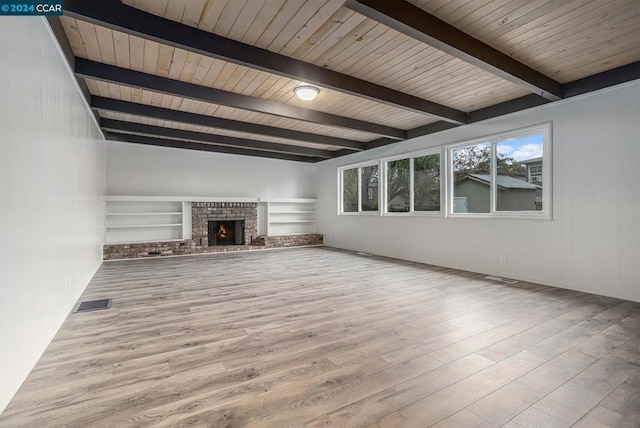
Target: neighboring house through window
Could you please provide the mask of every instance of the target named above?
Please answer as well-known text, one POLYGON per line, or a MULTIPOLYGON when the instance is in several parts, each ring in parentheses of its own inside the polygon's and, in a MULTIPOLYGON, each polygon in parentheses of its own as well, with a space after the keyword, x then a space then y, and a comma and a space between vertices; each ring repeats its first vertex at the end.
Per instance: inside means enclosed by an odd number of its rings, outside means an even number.
POLYGON ((477 214, 484 216, 549 216, 549 192, 544 190, 545 176, 550 174, 550 124, 492 136, 478 141, 457 144, 450 147, 450 216, 477 214))

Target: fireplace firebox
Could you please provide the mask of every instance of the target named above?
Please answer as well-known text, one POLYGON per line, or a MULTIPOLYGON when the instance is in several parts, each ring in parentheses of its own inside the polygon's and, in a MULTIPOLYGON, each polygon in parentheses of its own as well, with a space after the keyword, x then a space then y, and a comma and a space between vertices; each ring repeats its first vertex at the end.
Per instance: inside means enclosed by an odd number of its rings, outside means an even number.
POLYGON ((211 246, 236 245, 245 245, 245 235, 245 221, 241 219, 227 219, 223 220, 214 220, 208 221, 208 245, 211 246))

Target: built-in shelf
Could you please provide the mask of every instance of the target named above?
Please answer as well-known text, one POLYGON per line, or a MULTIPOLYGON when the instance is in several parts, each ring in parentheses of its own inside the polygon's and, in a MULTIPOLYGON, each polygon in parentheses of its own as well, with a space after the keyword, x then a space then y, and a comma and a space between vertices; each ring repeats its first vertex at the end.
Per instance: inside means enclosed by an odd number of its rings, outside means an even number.
POLYGON ((107 213, 107 216, 152 216, 173 215, 182 215, 182 212, 156 212, 150 213, 146 212, 136 213, 130 213, 117 212, 113 213, 107 213))
POLYGON ((294 235, 316 233, 315 221, 316 207, 317 199, 275 199, 266 202, 267 226, 267 235, 271 236, 294 235))
POLYGON ((285 214, 315 214, 316 211, 272 211, 270 214, 274 215, 285 214))
MULTIPOLYGON (((126 240, 128 241, 114 242, 110 242, 110 244, 144 244, 149 243, 149 241, 147 240, 126 240)), ((161 240, 153 241, 153 243, 162 243, 179 242, 184 241, 181 239, 163 239, 165 240, 161 240)))
POLYGON ((190 218, 186 219, 188 210, 188 218, 191 210, 186 208, 187 202, 180 200, 172 200, 151 198, 121 197, 108 197, 106 203, 106 220, 105 243, 114 244, 161 242, 179 241, 185 239, 186 229, 185 225, 190 218))
POLYGON ((279 224, 298 223, 315 223, 315 220, 271 220, 270 223, 273 224, 279 224))
POLYGON ((123 225, 107 226, 107 229, 116 229, 139 228, 147 228, 170 227, 181 227, 183 223, 177 223, 173 224, 143 224, 127 225, 123 225))

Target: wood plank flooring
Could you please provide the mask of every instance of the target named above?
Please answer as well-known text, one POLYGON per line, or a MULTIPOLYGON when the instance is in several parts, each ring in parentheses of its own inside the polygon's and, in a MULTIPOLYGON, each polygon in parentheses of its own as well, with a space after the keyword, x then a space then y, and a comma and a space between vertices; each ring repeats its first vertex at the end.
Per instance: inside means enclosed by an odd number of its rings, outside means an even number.
POLYGON ((81 299, 113 298, 111 310, 70 315, 42 358, 0 418, 0 427, 292 427, 530 427, 640 427, 640 304, 522 282, 510 286, 484 279, 484 275, 320 247, 104 263, 81 299))

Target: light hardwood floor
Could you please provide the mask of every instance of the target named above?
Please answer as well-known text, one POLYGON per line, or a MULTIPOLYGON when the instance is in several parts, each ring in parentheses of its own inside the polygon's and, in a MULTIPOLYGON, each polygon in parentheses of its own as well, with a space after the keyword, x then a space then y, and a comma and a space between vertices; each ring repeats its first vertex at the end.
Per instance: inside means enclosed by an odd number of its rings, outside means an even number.
POLYGON ((638 427, 640 422, 640 304, 522 282, 510 286, 484 279, 483 275, 324 248, 294 249, 104 263, 81 299, 113 298, 110 310, 71 315, 0 419, 0 426, 53 427, 205 426, 210 427, 328 427, 459 427, 518 426, 638 427))

